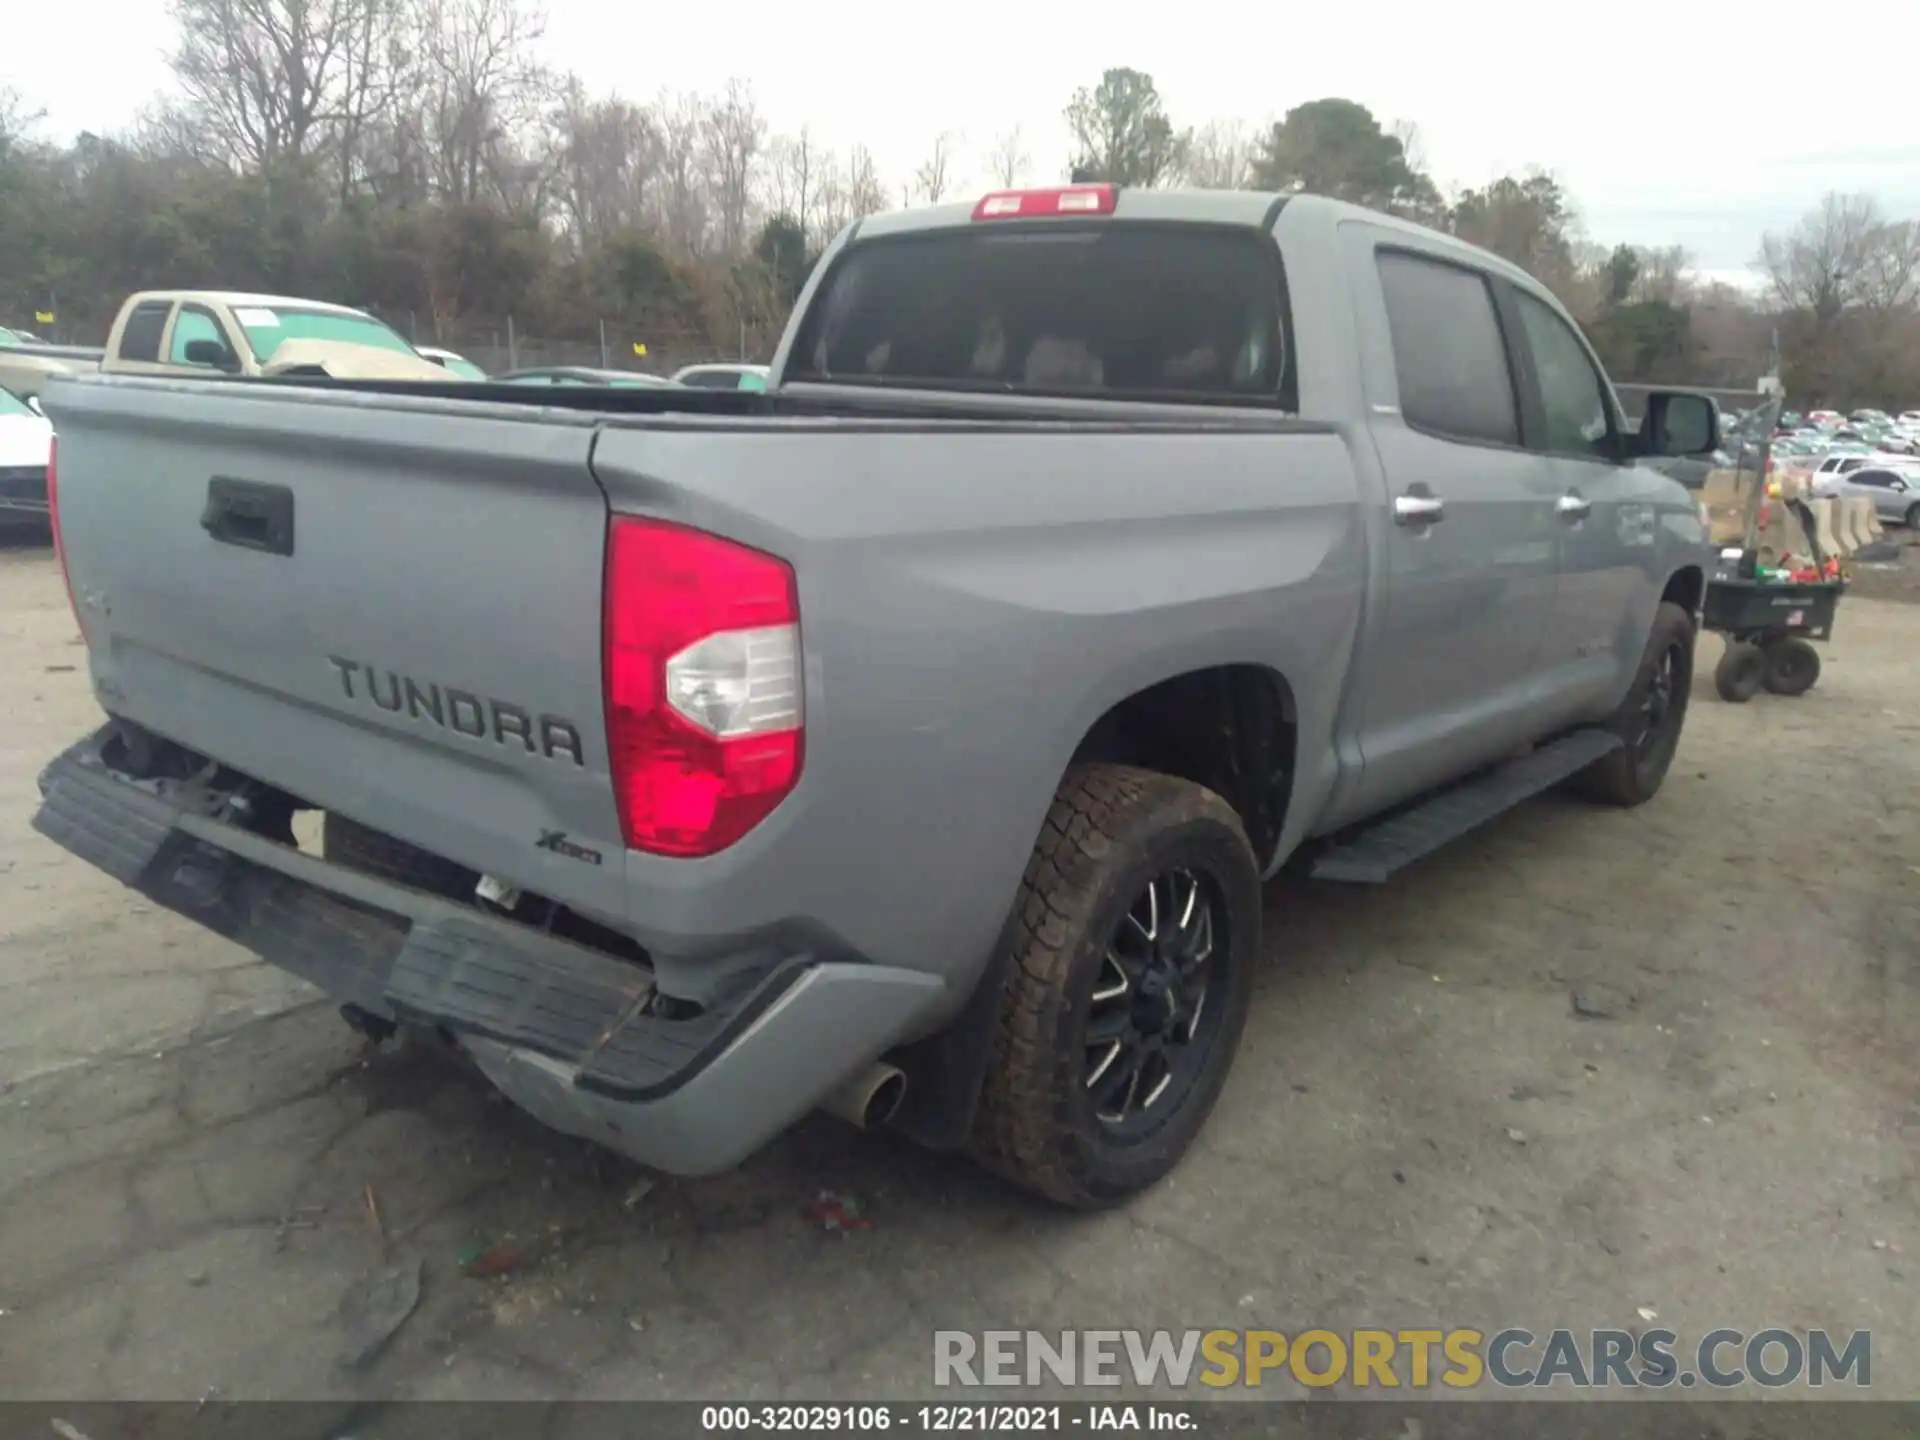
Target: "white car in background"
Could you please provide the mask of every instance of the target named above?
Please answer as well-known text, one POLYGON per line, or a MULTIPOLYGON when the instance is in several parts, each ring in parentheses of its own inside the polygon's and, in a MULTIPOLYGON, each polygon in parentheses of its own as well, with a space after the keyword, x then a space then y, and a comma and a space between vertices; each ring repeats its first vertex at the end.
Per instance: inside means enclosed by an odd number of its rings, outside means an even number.
POLYGON ((695 388, 754 391, 764 391, 771 367, 759 364, 728 362, 710 362, 686 366, 675 372, 672 378, 677 383, 695 388))
POLYGON ((23 521, 43 522, 49 514, 47 480, 53 437, 52 425, 40 411, 36 401, 22 399, 9 390, 0 387, 0 527, 23 521))

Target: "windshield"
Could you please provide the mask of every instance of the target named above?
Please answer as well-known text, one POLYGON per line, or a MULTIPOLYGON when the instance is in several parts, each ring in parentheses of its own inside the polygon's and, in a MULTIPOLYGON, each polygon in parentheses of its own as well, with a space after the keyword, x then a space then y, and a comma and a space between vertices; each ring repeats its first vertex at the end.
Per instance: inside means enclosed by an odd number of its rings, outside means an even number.
POLYGON ((417 353, 399 334, 374 318, 360 314, 273 307, 236 306, 233 312, 256 358, 264 364, 285 341, 314 340, 357 344, 409 355, 417 353))
POLYGON ((1279 257, 1269 237, 1248 229, 1045 222, 1039 225, 977 225, 961 230, 874 240, 852 246, 838 259, 804 321, 786 379, 1072 396, 1270 403, 1282 399, 1286 366, 1279 257))
POLYGON ((21 399, 5 388, 0 388, 0 416, 35 416, 36 412, 21 399))
POLYGON ((18 335, 14 332, 4 327, 0 327, 0 346, 11 346, 23 343, 18 335))

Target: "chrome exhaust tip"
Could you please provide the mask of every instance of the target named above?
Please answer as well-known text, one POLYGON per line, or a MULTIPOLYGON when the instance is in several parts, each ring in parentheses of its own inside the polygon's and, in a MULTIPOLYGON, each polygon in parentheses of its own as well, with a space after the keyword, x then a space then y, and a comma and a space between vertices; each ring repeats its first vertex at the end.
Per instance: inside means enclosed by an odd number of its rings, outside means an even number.
POLYGON ((876 1129, 888 1123, 898 1111, 906 1092, 907 1082, 905 1074, 899 1068, 883 1063, 875 1063, 853 1077, 830 1095, 820 1108, 863 1130, 876 1129))

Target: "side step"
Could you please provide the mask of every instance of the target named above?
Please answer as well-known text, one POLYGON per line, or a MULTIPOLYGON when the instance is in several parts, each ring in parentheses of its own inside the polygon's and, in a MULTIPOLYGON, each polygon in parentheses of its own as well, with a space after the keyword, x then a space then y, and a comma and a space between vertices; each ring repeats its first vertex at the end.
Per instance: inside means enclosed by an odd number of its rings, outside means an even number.
POLYGON ((1590 728, 1573 731, 1512 761, 1477 774, 1411 808, 1393 814, 1318 856, 1310 872, 1313 879, 1374 885, 1470 831, 1566 779, 1623 745, 1621 738, 1611 731, 1590 728))

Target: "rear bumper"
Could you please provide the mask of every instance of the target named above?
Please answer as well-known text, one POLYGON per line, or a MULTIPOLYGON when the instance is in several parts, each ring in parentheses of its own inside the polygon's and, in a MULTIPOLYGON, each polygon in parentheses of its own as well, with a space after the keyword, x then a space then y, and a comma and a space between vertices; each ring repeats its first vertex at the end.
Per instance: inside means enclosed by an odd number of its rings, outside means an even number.
POLYGON ((330 994, 382 1017, 450 1031, 503 1092, 547 1123, 674 1174, 703 1174, 735 1165, 901 1039, 922 1032, 944 1004, 944 987, 931 976, 885 967, 788 956, 727 1006, 677 1021, 646 1013, 655 989, 650 969, 477 909, 305 855, 217 818, 220 796, 192 783, 135 781, 112 770, 100 758, 104 730, 61 754, 43 773, 35 829, 83 860, 330 994))

